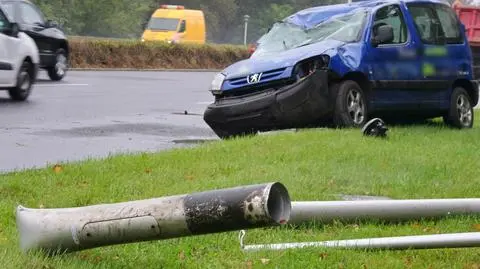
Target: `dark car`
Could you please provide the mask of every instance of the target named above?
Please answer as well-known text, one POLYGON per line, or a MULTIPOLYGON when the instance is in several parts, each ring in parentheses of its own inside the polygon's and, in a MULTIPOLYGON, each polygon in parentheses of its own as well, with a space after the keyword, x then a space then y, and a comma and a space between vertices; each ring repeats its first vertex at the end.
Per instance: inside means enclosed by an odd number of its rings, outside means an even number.
POLYGON ((46 70, 51 80, 58 81, 64 78, 68 69, 69 49, 67 37, 54 21, 46 20, 41 10, 34 4, 27 0, 0 0, 0 4, 11 20, 17 23, 22 31, 29 35, 36 43, 38 47, 40 56, 40 68, 46 70))

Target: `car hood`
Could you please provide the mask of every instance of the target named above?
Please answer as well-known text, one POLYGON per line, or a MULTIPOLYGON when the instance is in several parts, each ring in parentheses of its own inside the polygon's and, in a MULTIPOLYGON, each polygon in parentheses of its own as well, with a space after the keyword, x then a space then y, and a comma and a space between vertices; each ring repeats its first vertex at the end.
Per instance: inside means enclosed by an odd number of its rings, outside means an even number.
POLYGON ((236 78, 245 76, 249 74, 290 67, 294 65, 298 62, 311 57, 325 53, 329 50, 333 50, 345 44, 344 42, 333 40, 327 40, 285 51, 258 55, 254 54, 250 59, 243 60, 231 65, 221 72, 229 79, 236 78))

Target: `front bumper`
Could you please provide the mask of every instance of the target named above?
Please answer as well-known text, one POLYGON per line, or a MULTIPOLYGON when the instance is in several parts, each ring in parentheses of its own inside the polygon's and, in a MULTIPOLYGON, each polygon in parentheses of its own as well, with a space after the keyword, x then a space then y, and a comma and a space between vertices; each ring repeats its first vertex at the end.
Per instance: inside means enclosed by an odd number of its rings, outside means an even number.
POLYGON ((245 96, 222 99, 208 106, 204 114, 204 120, 217 135, 222 138, 238 135, 248 134, 254 132, 290 128, 298 128, 318 122, 324 116, 330 112, 332 105, 329 97, 328 78, 328 74, 326 70, 318 70, 300 81, 276 90, 272 90, 245 96))

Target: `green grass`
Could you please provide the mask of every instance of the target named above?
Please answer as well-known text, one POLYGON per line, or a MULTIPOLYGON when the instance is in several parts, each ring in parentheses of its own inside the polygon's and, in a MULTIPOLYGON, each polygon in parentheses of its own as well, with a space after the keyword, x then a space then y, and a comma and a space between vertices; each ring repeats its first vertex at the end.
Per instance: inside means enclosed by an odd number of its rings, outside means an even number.
MULTIPOLYGON (((240 250, 237 232, 201 236, 106 247, 50 258, 35 254, 24 255, 19 251, 14 214, 14 210, 17 204, 36 208, 42 206, 49 208, 82 206, 100 203, 109 203, 134 200, 251 184, 279 181, 286 185, 293 200, 337 200, 337 194, 380 195, 399 199, 422 198, 448 198, 479 197, 480 191, 480 120, 476 120, 476 127, 471 130, 452 130, 441 125, 391 126, 386 140, 362 137, 360 130, 308 130, 271 136, 260 136, 238 140, 214 142, 194 148, 173 150, 156 154, 141 154, 134 156, 115 156, 102 161, 87 161, 77 164, 64 164, 62 172, 56 174, 50 169, 21 172, 0 176, 0 193, 2 201, 0 208, 0 259, 4 268, 479 268, 480 252, 475 249, 417 250, 401 251, 354 251, 313 248, 298 250, 245 253, 240 250), (267 264, 262 263, 262 259, 269 259, 267 264)), ((246 244, 312 241, 423 234, 475 231, 480 218, 466 216, 440 220, 383 225, 374 223, 318 225, 309 225, 300 230, 287 227, 251 230, 247 232, 246 244)))

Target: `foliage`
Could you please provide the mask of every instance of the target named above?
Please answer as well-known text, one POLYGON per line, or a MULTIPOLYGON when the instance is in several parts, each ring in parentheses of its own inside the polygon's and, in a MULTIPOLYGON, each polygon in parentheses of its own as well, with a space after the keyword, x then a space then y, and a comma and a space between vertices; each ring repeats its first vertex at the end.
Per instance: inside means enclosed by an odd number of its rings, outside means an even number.
POLYGON ((252 42, 259 38, 276 20, 280 20, 296 11, 309 7, 344 2, 339 0, 326 0, 321 2, 310 0, 265 0, 261 1, 255 0, 140 0, 136 1, 126 0, 32 0, 43 11, 47 18, 55 20, 61 24, 68 34, 73 35, 125 38, 139 38, 152 13, 162 4, 184 5, 186 8, 203 10, 206 16, 207 30, 207 37, 210 42, 221 43, 243 43, 243 37, 244 25, 243 16, 247 14, 250 16, 248 42, 252 42))

